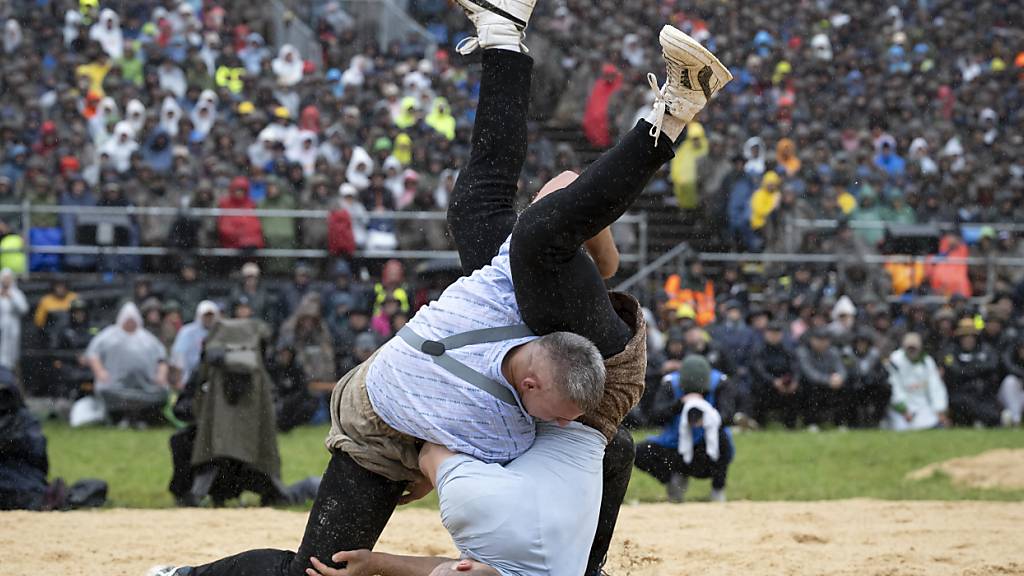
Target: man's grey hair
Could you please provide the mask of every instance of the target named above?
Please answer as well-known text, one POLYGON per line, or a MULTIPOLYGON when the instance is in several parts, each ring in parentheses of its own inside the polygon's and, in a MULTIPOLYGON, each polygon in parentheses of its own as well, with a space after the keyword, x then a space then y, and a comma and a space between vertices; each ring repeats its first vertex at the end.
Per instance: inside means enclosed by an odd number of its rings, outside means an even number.
POLYGON ((577 334, 568 332, 555 332, 539 338, 537 342, 551 364, 556 386, 560 387, 562 394, 577 405, 585 413, 590 413, 597 408, 603 396, 606 371, 603 359, 596 345, 586 338, 577 334))

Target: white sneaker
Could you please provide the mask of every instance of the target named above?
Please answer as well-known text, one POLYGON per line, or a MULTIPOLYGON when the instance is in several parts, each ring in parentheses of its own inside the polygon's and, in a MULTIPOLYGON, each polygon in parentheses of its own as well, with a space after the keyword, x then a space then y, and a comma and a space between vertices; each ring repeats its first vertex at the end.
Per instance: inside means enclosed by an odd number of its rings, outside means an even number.
POLYGON ((710 501, 716 503, 723 503, 727 501, 726 497, 725 488, 718 490, 712 489, 710 496, 710 501))
POLYGON ((501 46, 518 46, 523 53, 529 52, 524 43, 525 32, 537 0, 455 0, 463 9, 476 28, 477 36, 464 39, 455 48, 460 54, 467 55, 475 51, 478 47, 484 49, 501 46))
POLYGON ((191 572, 191 570, 183 567, 181 568, 169 565, 158 565, 152 567, 146 572, 146 576, 188 576, 191 572), (182 572, 179 574, 179 569, 182 572))
POLYGON ((667 65, 667 80, 662 88, 658 88, 657 77, 652 73, 647 74, 649 82, 656 95, 654 106, 656 118, 650 133, 656 140, 660 134, 665 112, 685 123, 689 122, 702 109, 713 96, 733 78, 728 69, 709 51, 693 38, 674 27, 667 25, 661 30, 660 39, 663 50, 663 56, 667 65))

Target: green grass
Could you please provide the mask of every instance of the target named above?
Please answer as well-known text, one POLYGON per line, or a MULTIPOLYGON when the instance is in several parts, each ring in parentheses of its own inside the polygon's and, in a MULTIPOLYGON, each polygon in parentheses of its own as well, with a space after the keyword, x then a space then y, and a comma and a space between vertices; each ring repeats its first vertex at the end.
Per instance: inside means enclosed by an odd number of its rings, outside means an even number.
MULTIPOLYGON (((825 432, 818 434, 771 431, 736 436, 737 456, 731 467, 728 490, 730 499, 769 501, 778 500, 823 500, 861 497, 900 500, 953 500, 958 499, 1023 500, 1024 491, 979 490, 957 487, 941 474, 922 481, 904 481, 905 474, 928 464, 997 448, 1024 448, 1024 430, 949 430, 899 434, 882 431, 825 432)), ((170 507, 174 503, 166 488, 170 475, 169 428, 140 431, 112 429, 73 429, 57 424, 46 424, 45 431, 49 441, 51 476, 60 476, 69 481, 87 477, 105 478, 110 486, 109 499, 112 506, 149 508, 170 507)), ((279 437, 284 481, 291 482, 322 472, 330 456, 322 445, 327 427, 301 428, 279 437)), ((645 473, 635 472, 626 501, 656 502, 664 499, 664 489, 645 473)), ((707 498, 709 481, 692 481, 690 499, 707 498)), ((436 507, 436 497, 432 495, 415 506, 436 507)), ((256 501, 245 497, 243 503, 256 501)))

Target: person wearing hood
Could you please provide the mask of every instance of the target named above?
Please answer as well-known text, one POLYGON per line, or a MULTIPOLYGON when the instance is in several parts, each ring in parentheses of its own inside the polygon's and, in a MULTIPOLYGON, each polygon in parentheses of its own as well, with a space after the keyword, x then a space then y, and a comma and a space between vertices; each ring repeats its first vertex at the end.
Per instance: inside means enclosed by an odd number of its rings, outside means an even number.
POLYGON ((425 119, 426 124, 450 141, 455 139, 456 120, 452 114, 448 101, 444 97, 439 97, 434 99, 431 111, 425 119))
POLYGON ((593 84, 585 108, 582 126, 584 133, 591 145, 604 150, 613 144, 613 138, 609 107, 610 102, 613 96, 622 86, 624 80, 621 72, 613 63, 605 63, 602 67, 600 76, 593 84))
POLYGON ((884 138, 879 142, 878 153, 874 159, 875 166, 884 171, 889 177, 894 178, 900 177, 904 174, 906 167, 906 163, 904 159, 897 154, 895 141, 891 137, 884 138))
POLYGON ((346 171, 346 179, 348 183, 354 186, 357 190, 361 192, 367 189, 371 185, 370 177, 374 169, 374 163, 368 152, 360 146, 355 146, 346 171))
POLYGON ((831 313, 831 322, 827 328, 836 347, 841 348, 851 343, 856 322, 857 309, 853 302, 848 296, 845 295, 840 297, 833 307, 831 313))
POLYGON ((183 114, 181 107, 173 97, 167 95, 162 102, 159 123, 159 128, 166 132, 172 139, 178 136, 179 128, 179 124, 183 114))
POLYGON ((304 63, 297 49, 290 44, 283 44, 279 50, 278 55, 271 63, 271 67, 276 79, 278 85, 284 87, 289 88, 295 86, 302 80, 304 63))
POLYGON ((89 36, 90 40, 98 42, 105 53, 112 59, 118 59, 123 56, 124 46, 124 41, 119 17, 117 13, 111 9, 107 8, 100 12, 99 21, 90 27, 89 36))
MULTIPOLYGON (((221 246, 227 248, 248 249, 264 247, 264 242, 261 223, 257 216, 249 214, 241 215, 224 215, 218 216, 217 225, 221 246)), ((218 202, 218 208, 223 209, 253 211, 256 206, 249 196, 250 182, 245 176, 237 176, 231 182, 228 194, 218 202)))
POLYGON ((126 106, 125 121, 129 124, 137 135, 143 134, 147 119, 146 108, 140 100, 136 99, 131 99, 126 106))
POLYGON ((255 32, 251 32, 245 39, 246 44, 237 54, 239 59, 242 61, 248 74, 252 76, 256 76, 260 75, 263 63, 270 55, 269 50, 266 48, 263 36, 255 32))
POLYGON ((285 157, 291 162, 296 163, 302 167, 303 172, 306 177, 312 177, 316 171, 316 163, 318 155, 318 139, 316 133, 308 130, 300 130, 295 138, 286 145, 285 157))
POLYGON ((116 65, 121 69, 121 77, 127 82, 137 87, 141 88, 145 82, 145 61, 141 53, 141 48, 137 48, 135 43, 129 42, 125 44, 123 57, 116 60, 116 65))
POLYGON ((203 343, 210 330, 220 317, 221 313, 217 304, 209 300, 203 300, 197 305, 193 321, 181 327, 175 338, 170 350, 170 366, 175 369, 176 375, 172 380, 177 388, 182 388, 199 365, 203 349, 203 343))
POLYGON ((384 185, 392 194, 396 204, 399 203, 404 193, 404 172, 402 163, 394 156, 389 156, 385 161, 383 165, 384 179, 385 177, 384 185))
POLYGON ((278 348, 289 346, 296 350, 296 359, 304 370, 309 381, 314 382, 332 382, 336 377, 335 371, 333 341, 322 314, 321 295, 316 291, 311 291, 304 296, 293 314, 282 324, 277 344, 278 348))
POLYGON ((750 138, 744 143, 743 150, 743 154, 746 161, 744 168, 747 174, 756 180, 760 178, 765 173, 766 165, 764 143, 760 137, 755 136, 750 138))
POLYGON ((4 268, 0 273, 0 367, 12 370, 16 369, 21 353, 21 319, 29 310, 27 300, 23 292, 18 288, 14 272, 9 268, 4 268))
POLYGON ((72 49, 73 45, 79 38, 79 28, 82 23, 82 15, 77 9, 69 9, 65 12, 64 19, 64 24, 62 28, 62 36, 64 45, 66 49, 72 49))
POLYGON ((190 142, 201 142, 205 140, 213 128, 217 118, 217 111, 216 102, 211 102, 201 99, 193 109, 190 116, 191 121, 193 125, 193 130, 189 137, 190 142))
POLYGON ((767 171, 762 178, 761 185, 753 194, 750 201, 750 228, 757 237, 757 244, 753 248, 759 250, 764 244, 764 228, 769 218, 778 206, 781 198, 781 179, 778 174, 773 171, 767 171))
POLYGON ((159 64, 157 71, 158 73, 158 82, 160 89, 171 93, 175 98, 180 99, 184 98, 188 87, 187 79, 183 70, 170 58, 164 58, 159 64))
POLYGON ((701 200, 698 187, 698 162, 708 154, 709 144, 702 124, 695 121, 688 124, 683 142, 677 147, 676 155, 671 164, 670 173, 677 205, 680 210, 694 210, 700 207, 701 200))
POLYGON ((113 166, 118 173, 126 173, 131 167, 131 157, 138 150, 139 146, 135 139, 136 135, 130 124, 125 121, 117 122, 113 134, 100 148, 98 152, 107 154, 110 158, 113 166))
POLYGON ((369 223, 369 215, 365 207, 360 199, 358 190, 352 184, 345 182, 339 188, 339 205, 340 209, 347 211, 350 217, 354 241, 357 249, 361 250, 366 247, 367 235, 367 227, 369 223))
POLYGON ((949 425, 947 390, 935 361, 925 352, 921 336, 915 332, 910 332, 903 337, 902 346, 891 355, 887 364, 888 380, 892 390, 885 427, 898 431, 930 429, 949 425))
POLYGON ((110 128, 116 124, 119 116, 119 110, 117 105, 113 98, 108 96, 101 99, 96 109, 96 113, 88 121, 88 125, 89 133, 94 143, 98 146, 102 146, 110 137, 110 128))
POLYGON ((801 167, 801 161, 796 152, 796 146, 793 140, 788 138, 783 138, 778 141, 776 148, 776 163, 785 170, 785 176, 790 177, 796 176, 799 172, 801 167))
POLYGON ((108 414, 113 421, 144 422, 155 420, 166 403, 168 396, 166 349, 156 337, 144 329, 141 315, 136 305, 130 302, 123 305, 114 324, 103 329, 90 342, 84 354, 95 376, 95 390, 106 406, 108 414))
MULTIPOLYGON (((885 220, 884 209, 878 204, 878 196, 874 188, 869 184, 865 183, 860 188, 858 195, 858 203, 857 207, 850 216, 850 221, 867 222, 880 222, 885 220)), ((855 232, 868 247, 878 247, 885 236, 885 228, 877 227, 856 227, 855 232)))

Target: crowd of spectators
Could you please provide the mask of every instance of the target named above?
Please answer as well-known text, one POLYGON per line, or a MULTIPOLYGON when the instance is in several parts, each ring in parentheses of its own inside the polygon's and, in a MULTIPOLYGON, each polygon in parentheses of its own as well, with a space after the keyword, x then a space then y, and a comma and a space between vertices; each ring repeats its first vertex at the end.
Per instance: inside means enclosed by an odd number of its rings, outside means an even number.
MULTIPOLYGON (((755 427, 775 420, 791 428, 802 424, 815 430, 825 425, 848 427, 887 427, 899 430, 957 425, 972 426, 1019 426, 1024 396, 1021 385, 1024 366, 1024 331, 1019 300, 1010 293, 998 293, 979 302, 959 296, 929 301, 912 295, 893 302, 875 299, 855 300, 856 294, 813 274, 807 265, 776 278, 772 286, 751 284, 741 268, 729 266, 713 277, 699 259, 693 259, 680 274, 672 275, 658 292, 650 309, 648 391, 653 393, 660 379, 673 373, 688 354, 703 355, 714 368, 727 376, 726 412, 740 425, 755 427)), ((636 413, 637 423, 644 424, 649 395, 636 413)))
MULTIPOLYGON (((689 130, 676 158, 648 189, 685 213, 702 213, 712 249, 840 254, 831 265, 767 266, 754 273, 732 265, 711 276, 693 264, 652 298, 651 379, 658 379, 688 352, 705 353, 734 382, 739 413, 760 422, 776 407, 785 423, 864 425, 893 420, 889 409, 913 404, 892 373, 918 370, 926 354, 935 366, 909 387, 927 388, 936 423, 992 424, 1019 417, 1017 354, 1021 266, 967 267, 955 257, 1024 256, 1017 232, 973 223, 1014 224, 1024 195, 1024 165, 1013 152, 1024 143, 1024 48, 1010 26, 1023 15, 1014 3, 981 2, 968 8, 939 3, 818 2, 807 5, 635 2, 566 1, 540 4, 530 28, 553 53, 558 100, 550 122, 579 125, 592 147, 605 148, 647 110, 654 95, 643 75, 661 69, 656 32, 669 21, 703 41, 727 63, 736 78, 689 130), (929 262, 877 265, 868 256, 893 251, 876 223, 951 223, 929 262), (838 221, 827 231, 799 228, 798 218, 838 221), (980 374, 958 365, 977 355, 993 365, 980 374), (922 304, 923 293, 948 297, 944 304, 922 304), (969 303, 983 286, 989 288, 986 304, 969 303), (951 386, 943 405, 936 382, 951 386)), ((477 71, 451 49, 469 30, 464 16, 443 0, 413 0, 411 10, 441 42, 435 55, 415 36, 381 48, 365 38, 336 3, 326 2, 316 22, 317 58, 286 45, 274 49, 267 17, 254 3, 167 0, 120 3, 62 1, 4 3, 4 59, 0 64, 0 204, 234 209, 240 211, 216 218, 124 216, 110 239, 86 215, 34 213, 28 231, 17 214, 0 214, 0 234, 38 244, 120 243, 179 248, 328 248, 336 258, 314 267, 284 259, 244 260, 242 288, 229 295, 214 295, 197 279, 206 262, 35 255, 27 266, 37 270, 145 269, 178 274, 172 289, 139 284, 113 325, 128 335, 143 329, 161 343, 169 371, 146 376, 164 388, 181 386, 190 369, 174 340, 195 340, 211 304, 219 315, 261 317, 275 332, 271 368, 285 380, 329 381, 368 355, 424 301, 403 286, 400 262, 384 265, 379 284, 353 272, 349 257, 360 248, 448 249, 444 221, 408 222, 380 217, 391 210, 442 211, 467 154, 478 85, 477 71), (326 210, 325 219, 245 215, 254 208, 326 210), (282 291, 260 288, 267 274, 293 277, 282 291)), ((96 310, 58 284, 37 306, 33 319, 50 349, 84 351, 101 327, 88 319, 96 310)), ((523 181, 524 194, 561 169, 578 168, 573 148, 549 141, 533 126, 523 181)), ((30 311, 11 274, 0 276, 0 367, 17 365, 19 319, 30 311)), ((70 382, 86 381, 108 370, 83 356, 55 367, 70 382)), ((538 65, 538 82, 553 83, 551 72, 538 65)))
MULTIPOLYGON (((381 50, 372 36, 358 35, 351 20, 331 2, 319 24, 315 58, 287 44, 275 50, 268 36, 271 24, 258 3, 169 0, 123 3, 55 1, 3 3, 4 55, 0 70, 0 204, 166 208, 171 214, 110 218, 111 232, 106 239, 91 216, 34 213, 27 231, 19 213, 0 214, 0 234, 25 236, 32 245, 110 244, 172 247, 186 253, 197 248, 329 248, 333 255, 350 255, 359 249, 448 249, 444 220, 408 222, 374 215, 392 211, 442 211, 468 149, 478 84, 477 73, 444 51, 427 55, 424 41, 414 37, 381 50), (327 210, 329 218, 258 217, 244 213, 255 208, 327 210), (173 212, 185 207, 239 210, 213 219, 173 212)), ((173 265, 169 259, 122 258, 113 262, 78 254, 60 258, 35 254, 28 263, 32 270, 93 270, 98 266, 120 272, 161 271, 173 265)), ((554 154, 542 154, 534 166, 554 170, 554 154)))
MULTIPOLYGON (((262 351, 267 370, 278 389, 279 409, 287 405, 301 411, 301 418, 291 412, 278 414, 285 428, 326 418, 325 401, 338 377, 363 361, 402 327, 414 309, 438 295, 424 281, 408 284, 402 263, 393 259, 384 264, 379 281, 365 281, 354 275, 348 261, 338 260, 328 276, 319 278, 314 267, 299 263, 289 281, 270 286, 257 263, 247 262, 234 275, 236 285, 227 292, 214 290, 212 283, 196 280, 193 262, 184 262, 180 276, 162 284, 140 277, 114 307, 91 301, 69 289, 64 279, 54 280, 49 291, 36 302, 31 331, 41 334, 33 361, 21 360, 22 370, 33 370, 37 380, 45 381, 47 395, 77 398, 93 392, 104 402, 108 420, 114 423, 143 424, 164 421, 169 398, 183 391, 201 364, 205 337, 220 318, 252 318, 266 326, 268 346, 262 351), (107 313, 115 308, 116 318, 107 313)), ((19 343, 5 332, 0 340, 0 352, 13 345, 10 359, 0 353, 0 367, 14 372, 19 366, 19 343)), ((0 292, 0 323, 14 298, 7 293, 15 285, 0 292)), ((9 315, 16 326, 29 308, 22 294, 20 313, 9 315)))

